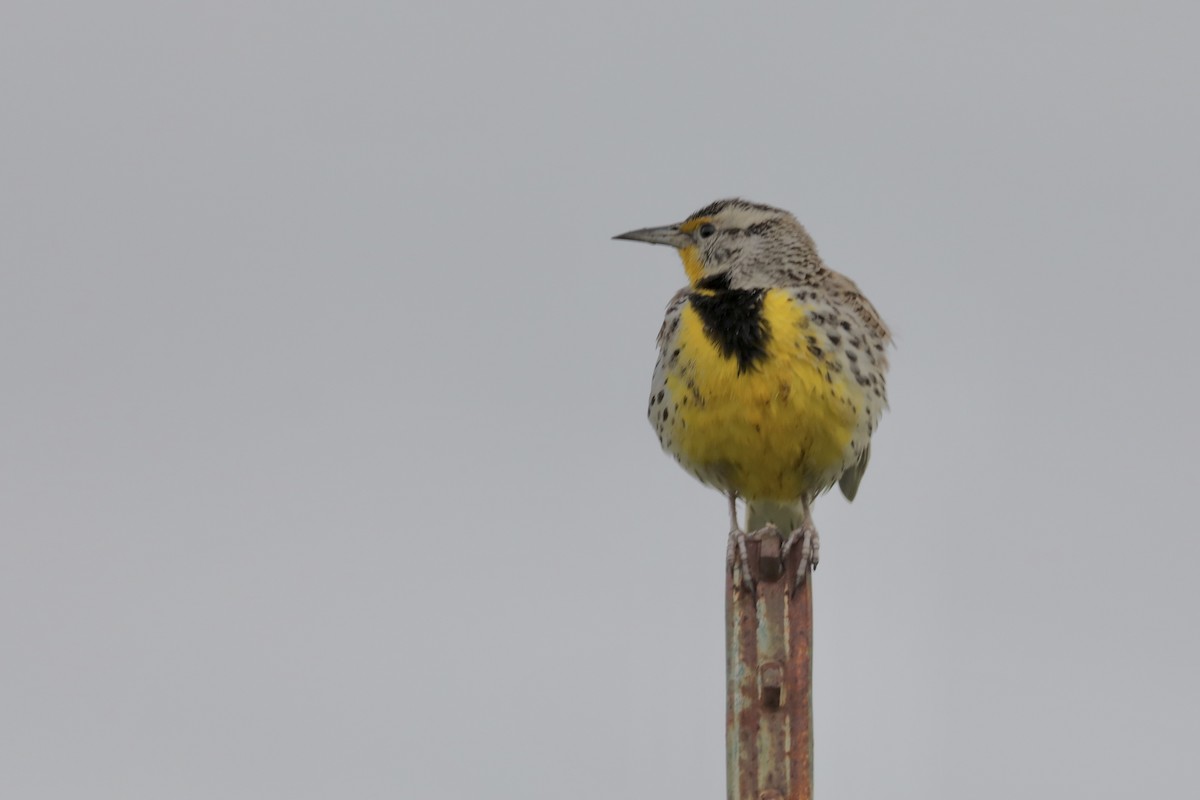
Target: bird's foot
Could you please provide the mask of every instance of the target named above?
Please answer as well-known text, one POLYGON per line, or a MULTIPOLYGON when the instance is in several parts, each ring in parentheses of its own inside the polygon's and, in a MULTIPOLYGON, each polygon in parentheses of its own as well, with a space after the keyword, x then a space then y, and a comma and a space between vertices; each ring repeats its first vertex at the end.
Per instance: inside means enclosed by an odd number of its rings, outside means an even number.
POLYGON ((755 591, 755 581, 750 567, 748 550, 747 546, 748 534, 739 528, 735 527, 730 531, 727 548, 727 565, 735 588, 740 588, 753 595, 755 591))
POLYGON ((782 553, 785 560, 793 548, 798 546, 800 550, 800 558, 796 572, 793 590, 799 589, 806 580, 810 569, 815 570, 819 562, 819 536, 810 519, 806 518, 800 527, 793 531, 788 538, 783 547, 782 553))

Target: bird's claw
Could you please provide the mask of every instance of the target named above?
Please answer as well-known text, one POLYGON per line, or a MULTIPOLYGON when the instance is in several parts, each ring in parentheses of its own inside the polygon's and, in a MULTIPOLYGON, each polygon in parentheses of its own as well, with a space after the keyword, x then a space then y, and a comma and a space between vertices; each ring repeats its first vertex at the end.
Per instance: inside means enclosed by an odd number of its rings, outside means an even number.
POLYGON ((747 544, 748 534, 739 528, 735 528, 730 531, 727 549, 727 565, 735 587, 743 590, 753 595, 757 587, 749 564, 749 556, 747 544))
POLYGON ((819 537, 815 528, 807 518, 802 525, 791 533, 783 547, 782 553, 785 560, 793 548, 798 546, 800 550, 800 558, 797 566, 793 591, 799 589, 807 579, 810 567, 814 572, 819 562, 819 537))

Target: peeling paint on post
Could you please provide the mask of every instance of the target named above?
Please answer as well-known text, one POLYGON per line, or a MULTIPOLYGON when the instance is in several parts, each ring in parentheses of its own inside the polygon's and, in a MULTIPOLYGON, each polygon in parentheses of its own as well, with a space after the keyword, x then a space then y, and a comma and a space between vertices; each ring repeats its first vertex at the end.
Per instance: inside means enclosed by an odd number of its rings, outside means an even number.
POLYGON ((757 587, 752 595, 726 575, 727 653, 727 792, 729 800, 811 800, 813 793, 813 748, 811 703, 812 633, 811 574, 801 588, 792 593, 800 548, 794 548, 784 565, 781 561, 782 537, 772 528, 752 534, 747 543, 750 566, 757 587))

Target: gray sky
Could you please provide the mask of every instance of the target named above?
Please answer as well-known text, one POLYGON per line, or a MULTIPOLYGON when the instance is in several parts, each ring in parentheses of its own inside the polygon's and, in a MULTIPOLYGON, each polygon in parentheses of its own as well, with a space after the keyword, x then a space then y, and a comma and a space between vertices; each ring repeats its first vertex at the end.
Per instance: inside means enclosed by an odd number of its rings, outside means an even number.
POLYGON ((871 468, 853 507, 831 494, 816 504, 823 563, 816 577, 816 787, 823 798, 1185 797, 1200 783, 1200 647, 1196 640, 1197 359, 1193 339, 1200 203, 1200 112, 1195 3, 536 4, 9 2, 0 21, 0 215, 0 538, 0 789, 9 798, 505 798, 724 797, 723 501, 663 456, 643 414, 663 305, 685 278, 668 250, 608 241, 618 231, 672 221, 732 193, 794 210, 834 267, 856 278, 895 329, 890 411, 876 437, 871 468))

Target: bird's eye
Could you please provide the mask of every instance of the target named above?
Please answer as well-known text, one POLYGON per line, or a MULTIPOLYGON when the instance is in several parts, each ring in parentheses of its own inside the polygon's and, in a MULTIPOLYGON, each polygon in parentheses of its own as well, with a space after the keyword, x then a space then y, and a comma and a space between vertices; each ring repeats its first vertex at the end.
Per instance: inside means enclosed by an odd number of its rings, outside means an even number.
POLYGON ((710 223, 704 223, 699 229, 699 234, 701 238, 708 238, 715 234, 716 230, 715 226, 710 223))

